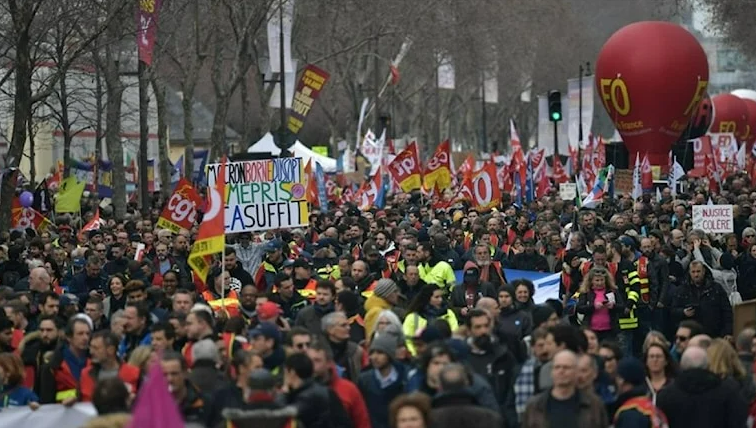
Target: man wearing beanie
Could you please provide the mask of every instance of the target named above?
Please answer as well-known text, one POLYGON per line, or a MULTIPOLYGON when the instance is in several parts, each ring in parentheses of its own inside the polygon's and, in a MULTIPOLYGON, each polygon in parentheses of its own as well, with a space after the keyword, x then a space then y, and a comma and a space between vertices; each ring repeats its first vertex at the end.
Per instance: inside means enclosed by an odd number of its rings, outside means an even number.
POLYGON ((393 280, 384 278, 377 281, 372 295, 366 300, 364 305, 365 311, 365 338, 369 341, 375 329, 379 314, 382 310, 391 309, 398 301, 400 293, 400 289, 393 280))
POLYGON ((645 369, 641 361, 633 357, 627 357, 618 362, 616 382, 619 395, 614 407, 618 410, 614 414, 614 427, 619 428, 644 428, 667 425, 667 419, 663 412, 655 406, 647 394, 645 369))
POLYGON ((404 392, 406 380, 406 374, 402 365, 395 362, 396 347, 396 339, 390 335, 378 335, 372 341, 369 348, 369 353, 371 369, 362 372, 358 379, 357 384, 366 402, 371 422, 372 428, 388 428, 389 424, 388 420, 389 406, 393 400, 404 392))

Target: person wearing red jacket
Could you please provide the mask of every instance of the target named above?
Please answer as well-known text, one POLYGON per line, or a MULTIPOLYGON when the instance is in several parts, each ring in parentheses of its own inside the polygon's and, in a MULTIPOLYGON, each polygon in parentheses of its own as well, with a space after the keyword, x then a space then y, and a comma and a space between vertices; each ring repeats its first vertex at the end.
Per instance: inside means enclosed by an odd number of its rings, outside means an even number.
POLYGON ((40 375, 40 404, 51 404, 55 403, 70 404, 76 401, 79 383, 83 369, 89 364, 88 351, 92 328, 88 318, 81 314, 74 317, 67 323, 65 334, 65 343, 54 352, 49 362, 42 367, 40 375))
POLYGON ((79 388, 79 400, 85 402, 91 402, 96 384, 101 380, 106 378, 105 374, 117 371, 117 375, 125 384, 131 393, 136 393, 138 389, 140 377, 140 369, 127 363, 124 363, 118 359, 117 352, 119 341, 118 337, 112 332, 104 330, 96 332, 93 336, 90 342, 90 351, 91 359, 89 364, 82 370, 79 388))
POLYGON ((307 355, 311 359, 315 378, 325 385, 327 385, 339 398, 343 407, 350 419, 354 428, 371 428, 371 422, 363 396, 355 384, 348 380, 340 377, 337 372, 336 366, 333 360, 332 352, 329 345, 320 341, 314 341, 307 350, 307 355))

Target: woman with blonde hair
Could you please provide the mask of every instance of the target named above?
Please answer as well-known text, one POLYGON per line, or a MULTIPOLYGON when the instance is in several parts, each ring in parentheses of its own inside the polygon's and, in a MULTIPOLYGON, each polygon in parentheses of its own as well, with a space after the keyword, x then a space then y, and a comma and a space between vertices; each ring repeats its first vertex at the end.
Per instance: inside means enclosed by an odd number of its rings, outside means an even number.
POLYGON ((730 378, 736 381, 740 387, 741 394, 750 404, 756 397, 756 387, 752 378, 749 378, 746 370, 743 366, 736 351, 729 342, 724 339, 718 338, 712 341, 711 345, 707 348, 708 370, 723 379, 730 378))
POLYGON ((618 290, 612 276, 607 269, 600 267, 592 267, 585 276, 580 287, 580 294, 576 308, 577 312, 584 316, 583 325, 593 331, 601 342, 607 340, 615 340, 619 329, 619 317, 624 313, 625 301, 623 294, 618 290))
POLYGON ((660 345, 666 349, 671 349, 671 344, 661 332, 656 330, 652 330, 647 333, 642 346, 642 353, 645 354, 650 346, 656 344, 660 345))
POLYGON ((152 348, 149 346, 144 345, 136 348, 132 352, 128 361, 129 364, 139 368, 142 374, 149 372, 149 363, 152 362, 155 355, 152 348))

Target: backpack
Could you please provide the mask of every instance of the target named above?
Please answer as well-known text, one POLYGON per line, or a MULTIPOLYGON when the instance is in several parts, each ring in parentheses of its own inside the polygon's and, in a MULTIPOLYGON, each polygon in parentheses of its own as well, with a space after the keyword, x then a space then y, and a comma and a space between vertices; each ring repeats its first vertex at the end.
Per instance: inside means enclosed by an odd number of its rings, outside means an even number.
POLYGON ((2 276, 1 282, 3 286, 8 286, 14 288, 16 283, 21 279, 20 274, 14 270, 5 271, 2 276))
POLYGON ((650 424, 650 428, 669 428, 667 417, 654 403, 651 399, 646 396, 640 396, 632 398, 624 403, 616 412, 614 416, 615 425, 618 418, 623 411, 637 411, 649 418, 650 424))

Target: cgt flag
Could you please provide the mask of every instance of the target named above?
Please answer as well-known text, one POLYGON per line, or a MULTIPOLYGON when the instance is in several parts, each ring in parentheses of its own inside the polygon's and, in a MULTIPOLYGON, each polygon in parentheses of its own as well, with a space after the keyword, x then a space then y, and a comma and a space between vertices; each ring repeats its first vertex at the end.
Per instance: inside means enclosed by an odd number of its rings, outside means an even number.
POLYGON ((437 147, 433 156, 429 161, 425 169, 423 188, 429 192, 436 188, 443 189, 450 188, 452 181, 450 158, 450 143, 448 139, 437 147))
POLYGON ((197 238, 192 247, 188 262, 190 266, 203 282, 205 282, 210 269, 211 255, 223 252, 225 248, 225 222, 224 224, 226 193, 226 159, 224 155, 218 169, 218 175, 215 182, 215 186, 208 188, 208 201, 207 208, 198 232, 197 238))
POLYGON ((174 192, 169 199, 158 220, 156 225, 160 228, 172 231, 174 233, 179 233, 182 229, 186 230, 190 230, 196 222, 197 216, 197 209, 203 201, 191 183, 186 178, 181 178, 176 185, 174 192))
POLYGON ((413 142, 403 151, 388 165, 388 169, 393 178, 399 185, 404 192, 410 192, 421 188, 421 171, 418 152, 416 143, 413 142))

